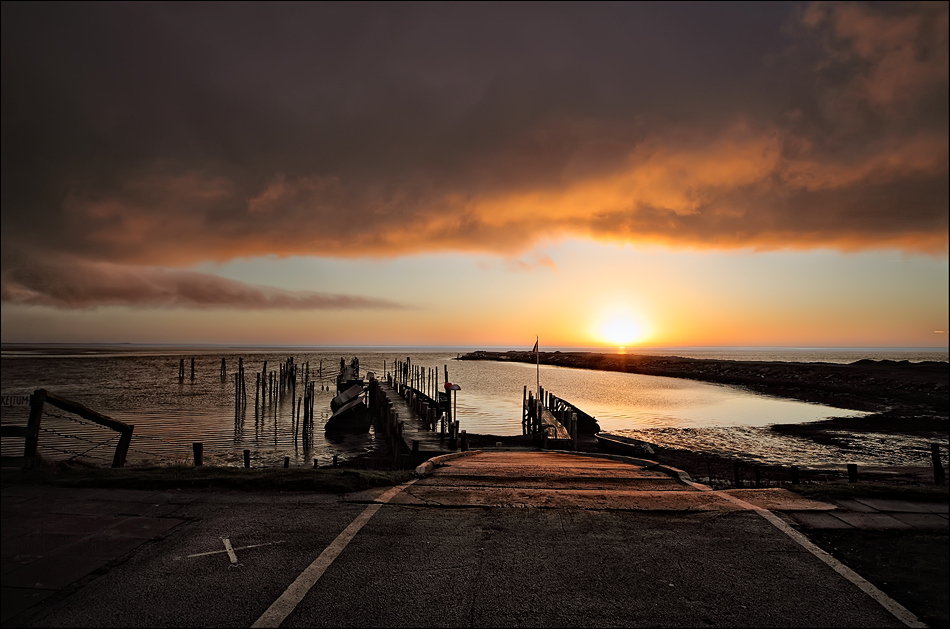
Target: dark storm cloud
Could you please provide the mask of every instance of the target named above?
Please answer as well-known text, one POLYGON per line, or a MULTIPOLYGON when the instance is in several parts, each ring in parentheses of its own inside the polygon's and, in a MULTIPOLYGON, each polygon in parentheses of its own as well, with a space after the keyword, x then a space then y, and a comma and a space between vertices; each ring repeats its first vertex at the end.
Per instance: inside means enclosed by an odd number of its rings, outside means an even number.
POLYGON ((67 309, 95 308, 99 306, 119 306, 180 308, 219 308, 273 310, 379 309, 402 309, 402 305, 386 300, 339 294, 320 293, 309 291, 292 291, 253 285, 204 273, 148 267, 88 262, 72 258, 9 260, 0 276, 0 297, 4 302, 26 305, 39 305, 67 309))
POLYGON ((445 249, 517 253, 541 238, 579 236, 619 242, 657 242, 690 247, 900 248, 909 251, 946 252, 948 221, 948 4, 441 4, 3 4, 2 189, 3 246, 55 251, 94 261, 171 266, 257 255, 384 256, 445 249))

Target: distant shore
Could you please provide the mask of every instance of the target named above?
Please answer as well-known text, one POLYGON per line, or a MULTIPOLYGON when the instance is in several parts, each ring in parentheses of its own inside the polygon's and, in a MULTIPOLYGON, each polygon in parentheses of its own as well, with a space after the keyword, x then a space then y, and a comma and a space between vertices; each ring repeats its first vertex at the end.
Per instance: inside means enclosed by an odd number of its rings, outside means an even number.
POLYGON ((778 424, 771 427, 775 432, 807 438, 820 443, 836 442, 839 431, 913 434, 947 440, 950 409, 950 366, 946 361, 908 362, 862 360, 849 364, 741 361, 584 352, 518 352, 476 351, 460 356, 460 360, 479 360, 530 363, 582 369, 592 369, 688 379, 743 387, 758 393, 872 413, 861 417, 843 417, 801 424, 778 424))
MULTIPOLYGON (((946 417, 950 406, 950 365, 946 362, 906 362, 861 360, 850 364, 743 361, 687 358, 629 354, 607 354, 587 352, 541 352, 537 357, 539 364, 584 369, 592 369, 671 377, 742 386, 757 392, 848 409, 879 413, 901 407, 909 411, 946 417)), ((460 356, 460 360, 482 360, 535 363, 536 353, 521 351, 475 351, 460 356)))

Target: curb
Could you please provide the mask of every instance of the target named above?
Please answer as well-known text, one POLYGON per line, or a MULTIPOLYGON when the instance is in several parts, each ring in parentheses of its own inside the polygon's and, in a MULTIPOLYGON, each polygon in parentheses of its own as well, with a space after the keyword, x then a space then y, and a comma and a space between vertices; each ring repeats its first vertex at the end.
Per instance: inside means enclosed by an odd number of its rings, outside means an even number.
POLYGON ((422 478, 429 474, 431 474, 435 467, 442 465, 448 461, 472 455, 481 454, 482 450, 474 450, 470 451, 453 453, 433 457, 416 467, 413 474, 418 478, 422 478))
POLYGON ((706 487, 694 482, 686 472, 677 468, 661 464, 655 461, 620 455, 604 453, 582 452, 558 450, 547 450, 544 452, 554 452, 594 458, 598 458, 618 461, 658 470, 668 474, 676 478, 685 484, 701 487, 706 487))
MULTIPOLYGON (((694 482, 685 471, 650 460, 613 454, 569 451, 561 450, 545 450, 544 452, 558 453, 612 460, 658 470, 672 476, 681 482, 702 491, 713 491, 707 486, 694 482)), ((435 467, 443 464, 448 461, 463 457, 482 453, 481 449, 467 452, 452 453, 431 458, 414 469, 414 476, 421 478, 432 473, 435 467)))

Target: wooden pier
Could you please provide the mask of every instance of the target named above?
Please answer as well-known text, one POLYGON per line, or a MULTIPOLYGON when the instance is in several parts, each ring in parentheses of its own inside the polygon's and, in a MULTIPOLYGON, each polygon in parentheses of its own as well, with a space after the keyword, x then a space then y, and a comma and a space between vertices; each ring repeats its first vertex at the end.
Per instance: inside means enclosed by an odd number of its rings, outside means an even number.
POLYGON ((394 381, 389 377, 384 380, 372 380, 369 385, 371 411, 378 436, 386 439, 395 456, 408 453, 425 458, 467 448, 466 440, 457 433, 449 429, 446 418, 436 413, 436 408, 429 405, 418 391, 394 381))
POLYGON ((535 434, 541 437, 544 449, 558 449, 577 450, 578 433, 582 432, 594 434, 600 430, 595 418, 568 402, 540 388, 538 398, 534 398, 534 392, 529 392, 525 386, 523 392, 523 434, 535 434))

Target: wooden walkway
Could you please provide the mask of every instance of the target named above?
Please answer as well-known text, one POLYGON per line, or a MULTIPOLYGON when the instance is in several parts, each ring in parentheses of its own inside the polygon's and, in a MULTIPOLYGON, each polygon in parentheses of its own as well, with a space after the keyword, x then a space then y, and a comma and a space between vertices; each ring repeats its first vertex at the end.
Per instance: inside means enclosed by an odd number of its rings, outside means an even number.
POLYGON ((417 441, 419 445, 419 451, 433 456, 450 452, 448 445, 448 439, 441 439, 439 431, 428 430, 423 419, 414 412, 409 405, 386 380, 379 380, 380 388, 392 403, 398 421, 403 422, 402 436, 403 444, 407 451, 412 451, 412 441, 417 441))

